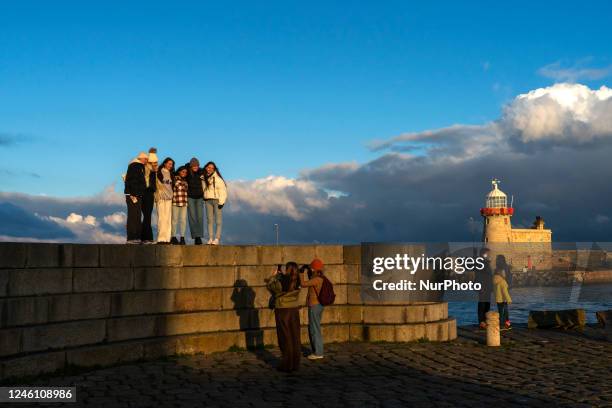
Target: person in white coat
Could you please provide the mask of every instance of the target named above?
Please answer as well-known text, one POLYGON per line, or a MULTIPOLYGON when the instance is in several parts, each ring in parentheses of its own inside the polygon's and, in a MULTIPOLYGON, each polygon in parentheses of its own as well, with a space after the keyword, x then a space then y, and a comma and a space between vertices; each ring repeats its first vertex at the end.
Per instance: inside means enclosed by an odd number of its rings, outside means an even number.
POLYGON ((158 223, 158 229, 157 244, 169 244, 171 239, 172 217, 173 184, 174 170, 174 160, 168 157, 162 163, 162 167, 157 171, 156 183, 155 202, 157 207, 158 223))
POLYGON ((217 167, 214 162, 208 162, 204 168, 204 173, 202 177, 208 230, 209 239, 207 244, 217 245, 220 243, 222 230, 222 209, 226 202, 227 198, 227 186, 217 167), (213 224, 216 224, 216 230, 213 235, 213 224))

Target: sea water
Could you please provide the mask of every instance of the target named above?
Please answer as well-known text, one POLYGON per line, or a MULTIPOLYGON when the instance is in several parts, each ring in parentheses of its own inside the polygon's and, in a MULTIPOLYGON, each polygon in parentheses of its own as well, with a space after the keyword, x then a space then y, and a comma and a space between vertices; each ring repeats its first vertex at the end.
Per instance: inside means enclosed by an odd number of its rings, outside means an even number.
MULTIPOLYGON (((517 323, 527 323, 529 311, 536 310, 557 310, 581 308, 586 310, 588 324, 597 322, 595 311, 612 310, 612 282, 603 284, 587 284, 559 287, 548 287, 544 286, 511 288, 510 293, 513 301, 509 308, 510 321, 517 323)), ((464 301, 448 301, 449 316, 456 317, 458 325, 477 324, 477 303, 464 301)), ((491 303, 491 310, 497 311, 496 303, 491 303)))

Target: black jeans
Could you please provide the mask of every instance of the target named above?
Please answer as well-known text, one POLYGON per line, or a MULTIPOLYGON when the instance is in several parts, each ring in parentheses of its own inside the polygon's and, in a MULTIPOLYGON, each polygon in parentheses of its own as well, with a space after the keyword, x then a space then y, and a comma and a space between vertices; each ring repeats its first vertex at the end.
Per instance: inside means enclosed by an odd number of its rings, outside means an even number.
POLYGON ((127 221, 126 225, 127 233, 127 240, 141 240, 142 226, 142 198, 138 196, 138 200, 135 204, 131 199, 130 196, 126 196, 127 210, 127 221))
POLYGON ((490 309, 490 302, 478 302, 478 319, 479 323, 485 322, 486 324, 486 314, 490 309))
POLYGON ((508 303, 507 302, 503 302, 501 303, 497 303, 498 310, 500 317, 500 327, 503 327, 506 321, 509 321, 508 303))
POLYGON ((142 211, 143 215, 142 228, 141 241, 153 241, 153 234, 151 222, 152 215, 154 204, 154 192, 146 191, 145 192, 142 198, 142 211))

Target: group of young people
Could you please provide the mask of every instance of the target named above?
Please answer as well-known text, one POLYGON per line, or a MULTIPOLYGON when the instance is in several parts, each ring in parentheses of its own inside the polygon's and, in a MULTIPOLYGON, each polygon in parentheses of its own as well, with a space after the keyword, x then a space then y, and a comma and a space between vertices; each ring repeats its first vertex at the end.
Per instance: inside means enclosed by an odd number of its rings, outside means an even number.
POLYGON ((271 306, 274 310, 276 327, 279 347, 282 355, 278 371, 291 372, 298 370, 301 357, 300 311, 301 306, 299 293, 301 288, 308 288, 306 303, 308 309, 308 329, 311 351, 307 358, 311 360, 316 360, 324 358, 323 341, 321 326, 321 322, 324 306, 331 303, 328 297, 323 296, 325 284, 329 285, 331 296, 331 302, 333 302, 333 290, 329 281, 324 275, 324 263, 319 259, 314 259, 309 265, 305 265, 300 268, 296 262, 288 262, 283 269, 279 266, 266 281, 267 287, 272 294, 271 306))
POLYGON ((509 290, 509 285, 507 280, 509 272, 504 266, 505 262, 496 265, 495 271, 491 268, 490 250, 487 248, 482 248, 479 255, 484 258, 484 268, 476 272, 476 281, 481 284, 481 288, 479 292, 478 307, 477 311, 479 324, 480 329, 487 329, 486 314, 490 311, 491 301, 491 297, 493 296, 498 309, 500 320, 500 330, 511 330, 511 325, 508 307, 512 302, 509 290))
POLYGON ((124 191, 127 207, 127 244, 185 244, 185 233, 188 218, 191 236, 196 245, 201 245, 204 234, 203 224, 205 207, 208 231, 208 245, 220 245, 222 229, 222 210, 227 201, 227 186, 219 170, 214 162, 210 161, 202 168, 198 159, 194 157, 187 163, 175 169, 175 161, 167 156, 159 166, 156 148, 151 148, 148 153, 142 152, 130 163, 124 178, 124 191), (153 207, 157 207, 157 241, 153 238, 152 220, 153 207))

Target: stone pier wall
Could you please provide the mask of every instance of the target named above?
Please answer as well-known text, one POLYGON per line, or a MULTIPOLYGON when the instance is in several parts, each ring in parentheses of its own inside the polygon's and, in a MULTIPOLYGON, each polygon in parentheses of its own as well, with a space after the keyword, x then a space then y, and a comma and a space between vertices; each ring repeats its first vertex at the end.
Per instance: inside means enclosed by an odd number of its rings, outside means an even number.
MULTIPOLYGON (((308 264, 316 255, 325 262, 327 275, 334 283, 337 296, 335 305, 326 308, 323 317, 323 333, 326 342, 365 341, 412 341, 425 338, 431 341, 446 341, 456 338, 456 321, 448 316, 446 303, 376 305, 362 304, 360 293, 360 247, 354 246, 154 246, 0 243, 0 379, 51 372, 71 366, 101 366, 178 354, 208 353, 235 348, 258 347, 277 344, 273 312, 268 307, 269 294, 263 283, 278 264, 293 261, 308 264)), ((301 315, 303 343, 307 343, 307 310, 303 307, 301 315)))

